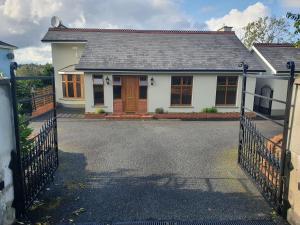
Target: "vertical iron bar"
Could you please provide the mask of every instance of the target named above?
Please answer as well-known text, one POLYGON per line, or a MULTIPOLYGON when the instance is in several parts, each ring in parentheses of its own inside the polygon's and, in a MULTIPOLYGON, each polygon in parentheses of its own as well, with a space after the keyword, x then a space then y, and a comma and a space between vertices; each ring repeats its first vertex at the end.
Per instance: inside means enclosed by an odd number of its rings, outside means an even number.
POLYGON ((243 140, 242 136, 244 136, 244 126, 243 122, 242 122, 245 116, 245 96, 247 77, 246 78, 248 67, 248 65, 243 62, 238 65, 243 68, 243 72, 242 87, 241 104, 241 108, 240 125, 240 130, 239 141, 238 158, 238 163, 241 163, 241 154, 243 142, 243 140))
POLYGON ((282 207, 282 214, 285 219, 287 216, 287 211, 290 206, 288 199, 289 172, 290 174, 289 168, 290 160, 288 160, 286 156, 291 152, 287 149, 287 143, 289 132, 290 111, 293 92, 293 87, 295 79, 295 62, 291 61, 287 63, 287 67, 290 71, 290 77, 288 82, 287 93, 286 101, 285 116, 284 122, 283 139, 282 143, 281 162, 280 174, 281 176, 280 182, 279 197, 279 202, 283 204, 282 207))
POLYGON ((57 126, 57 122, 56 101, 55 78, 55 73, 53 73, 52 82, 52 92, 53 94, 52 98, 53 104, 53 112, 54 132, 54 146, 56 161, 56 168, 59 164, 58 153, 58 143, 57 126))
POLYGON ((17 103, 16 88, 16 84, 15 71, 17 68, 18 64, 14 62, 10 64, 11 88, 12 103, 13 109, 14 124, 15 138, 15 143, 16 149, 12 151, 13 163, 13 172, 14 194, 14 200, 13 205, 16 210, 16 218, 20 218, 24 212, 25 211, 24 186, 24 181, 22 165, 21 152, 20 140, 18 110, 17 103))

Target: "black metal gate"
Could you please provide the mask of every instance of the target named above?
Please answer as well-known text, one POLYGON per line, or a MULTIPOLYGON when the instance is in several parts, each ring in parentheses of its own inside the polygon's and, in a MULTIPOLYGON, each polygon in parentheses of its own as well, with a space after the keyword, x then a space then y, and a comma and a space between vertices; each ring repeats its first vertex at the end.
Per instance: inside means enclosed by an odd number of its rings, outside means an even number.
POLYGON ((295 67, 294 62, 288 62, 287 67, 290 71, 290 76, 253 75, 247 74, 248 66, 242 63, 243 71, 243 80, 241 106, 240 129, 239 137, 238 162, 240 165, 253 180, 265 198, 279 213, 285 217, 289 207, 288 198, 288 188, 290 165, 290 152, 287 147, 291 102, 293 90, 294 76, 295 67), (275 120, 264 114, 255 111, 256 116, 282 127, 282 139, 280 143, 274 141, 267 137, 265 137, 257 126, 256 122, 245 111, 251 112, 253 111, 245 106, 246 95, 250 95, 273 102, 278 102, 285 105, 285 113, 283 121, 275 120), (279 100, 274 98, 256 94, 247 91, 246 86, 248 77, 268 79, 288 80, 286 101, 279 100))
POLYGON ((14 114, 14 119, 16 143, 16 150, 12 152, 12 161, 11 165, 13 172, 15 198, 14 202, 14 206, 16 210, 17 218, 23 215, 36 199, 38 195, 53 178, 54 173, 58 166, 57 122, 56 117, 55 85, 54 80, 54 76, 24 76, 16 77, 15 72, 17 64, 12 62, 10 71, 11 75, 11 86, 14 114), (33 119, 35 123, 32 123, 33 119))

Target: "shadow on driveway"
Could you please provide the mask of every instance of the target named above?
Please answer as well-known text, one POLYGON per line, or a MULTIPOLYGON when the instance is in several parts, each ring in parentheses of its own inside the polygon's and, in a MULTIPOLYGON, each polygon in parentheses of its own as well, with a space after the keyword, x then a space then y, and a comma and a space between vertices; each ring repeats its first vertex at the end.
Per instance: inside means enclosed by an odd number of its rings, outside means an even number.
POLYGON ((60 167, 56 175, 54 182, 50 187, 50 189, 43 194, 43 199, 35 205, 29 214, 32 223, 41 222, 48 222, 52 224, 75 222, 104 222, 127 221, 164 220, 199 221, 203 220, 264 219, 270 219, 269 210, 261 196, 253 195, 253 191, 249 190, 248 179, 244 178, 218 177, 220 178, 206 177, 182 177, 172 173, 162 174, 155 174, 147 176, 136 176, 136 171, 129 169, 117 169, 113 171, 106 171, 97 173, 86 170, 87 163, 84 154, 80 153, 70 153, 59 151, 60 167), (243 193, 235 192, 223 193, 213 189, 219 185, 226 185, 226 183, 230 184, 235 183, 242 186, 245 190, 243 193))

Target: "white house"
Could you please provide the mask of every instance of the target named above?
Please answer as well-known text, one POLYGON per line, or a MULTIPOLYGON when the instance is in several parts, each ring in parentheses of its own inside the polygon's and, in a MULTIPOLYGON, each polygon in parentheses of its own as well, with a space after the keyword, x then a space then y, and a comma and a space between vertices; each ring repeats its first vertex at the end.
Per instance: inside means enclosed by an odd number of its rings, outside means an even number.
MULTIPOLYGON (((252 50, 253 55, 262 63, 266 71, 262 75, 271 75, 280 76, 285 75, 285 76, 289 75, 289 71, 286 66, 287 61, 294 61, 296 66, 296 73, 300 73, 300 49, 295 47, 291 44, 279 44, 261 43, 257 43, 253 45, 252 50)), ((286 100, 287 88, 287 82, 289 82, 285 80, 269 79, 261 79, 257 78, 256 87, 256 93, 261 94, 265 96, 270 97, 284 101, 286 100)), ((281 103, 276 102, 263 99, 255 98, 255 105, 256 109, 263 113, 268 114, 273 116, 277 116, 284 115, 285 105, 281 103)))
POLYGON ((13 52, 14 49, 16 49, 16 46, 11 45, 4 42, 0 41, 0 77, 2 73, 2 76, 10 78, 10 64, 12 61, 14 57, 13 52))
MULTIPOLYGON (((207 107, 216 107, 219 112, 239 112, 241 87, 242 69, 238 66, 241 61, 248 63, 250 72, 261 72, 265 70, 253 55, 248 51, 235 34, 230 27, 224 27, 217 31, 142 30, 110 29, 66 28, 61 26, 50 28, 42 40, 44 42, 51 43, 53 64, 55 71, 56 90, 57 102, 67 106, 85 107, 85 113, 94 113, 100 108, 112 113, 153 113, 158 107, 170 112, 198 112, 207 107)), ((255 79, 249 79, 247 84, 249 91, 254 92, 255 88, 255 79)), ((253 97, 247 96, 246 103, 248 108, 253 108, 253 97)))

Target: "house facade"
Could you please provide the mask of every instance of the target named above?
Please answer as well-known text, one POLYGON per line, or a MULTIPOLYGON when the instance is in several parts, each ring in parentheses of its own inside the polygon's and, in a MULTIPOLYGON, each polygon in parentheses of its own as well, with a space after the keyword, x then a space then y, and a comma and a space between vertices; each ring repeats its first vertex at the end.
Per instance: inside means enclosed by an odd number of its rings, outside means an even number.
MULTIPOLYGON (((208 107, 216 107, 219 112, 239 112, 240 102, 242 71, 238 65, 242 61, 248 63, 250 72, 260 72, 265 70, 254 56, 247 50, 234 33, 226 27, 217 31, 182 31, 148 30, 83 29, 60 27, 62 28, 50 28, 42 40, 44 42, 51 43, 53 65, 55 70, 56 92, 57 102, 70 107, 84 107, 86 113, 94 113, 102 110, 112 113, 153 113, 160 107, 166 112, 199 112, 208 107)), ((256 79, 249 79, 247 85, 248 90, 254 92, 256 83, 256 79)), ((253 97, 247 96, 246 102, 248 109, 253 107, 253 97)))
MULTIPOLYGON (((261 62, 266 71, 261 74, 268 76, 269 75, 281 76, 285 76, 289 75, 289 71, 286 66, 287 61, 294 61, 296 66, 296 74, 300 72, 299 70, 300 62, 300 49, 295 47, 291 44, 259 43, 255 43, 252 48, 252 54, 261 62)), ((260 94, 265 96, 274 98, 282 101, 286 101, 286 98, 288 81, 284 80, 270 79, 263 79, 257 78, 255 94, 260 94)), ((285 104, 284 104, 263 99, 256 98, 254 103, 257 110, 263 113, 273 116, 280 116, 284 115, 285 109, 285 104)))
POLYGON ((10 64, 12 61, 14 57, 13 54, 13 50, 16 49, 16 46, 11 45, 4 42, 0 41, 0 75, 1 73, 3 77, 9 78, 10 76, 10 64))

